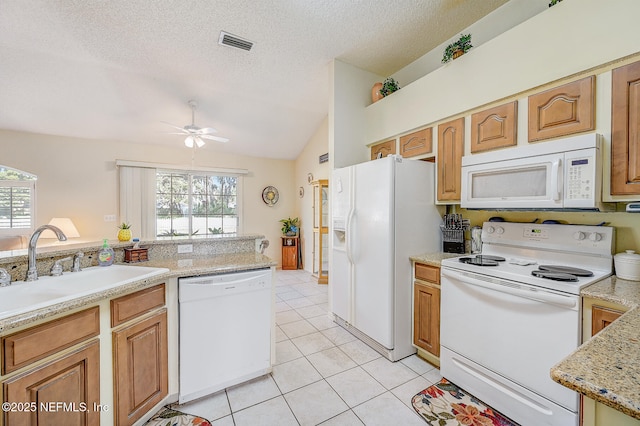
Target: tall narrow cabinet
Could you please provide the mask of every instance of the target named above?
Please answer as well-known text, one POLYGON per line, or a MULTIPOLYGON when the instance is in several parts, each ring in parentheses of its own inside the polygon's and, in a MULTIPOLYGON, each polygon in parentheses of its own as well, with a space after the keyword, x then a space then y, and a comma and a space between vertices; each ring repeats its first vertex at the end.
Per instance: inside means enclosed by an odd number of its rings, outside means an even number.
POLYGON ((313 188, 313 265, 313 274, 317 279, 319 284, 328 284, 328 199, 329 193, 328 180, 317 180, 312 182, 313 188))

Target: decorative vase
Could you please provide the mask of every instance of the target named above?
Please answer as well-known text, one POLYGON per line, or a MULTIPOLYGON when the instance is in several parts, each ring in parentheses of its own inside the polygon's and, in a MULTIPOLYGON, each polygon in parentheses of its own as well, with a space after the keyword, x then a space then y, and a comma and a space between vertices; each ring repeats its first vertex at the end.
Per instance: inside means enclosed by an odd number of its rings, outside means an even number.
POLYGON ((287 231, 285 235, 288 236, 295 236, 296 234, 296 232, 294 231, 287 231))
POLYGON ((117 236, 118 240, 122 242, 125 242, 130 240, 132 235, 130 229, 120 229, 117 236))
POLYGON ((382 89, 383 85, 381 82, 378 82, 373 85, 371 94, 372 96, 372 102, 374 103, 383 98, 384 96, 380 93, 380 89, 382 89))

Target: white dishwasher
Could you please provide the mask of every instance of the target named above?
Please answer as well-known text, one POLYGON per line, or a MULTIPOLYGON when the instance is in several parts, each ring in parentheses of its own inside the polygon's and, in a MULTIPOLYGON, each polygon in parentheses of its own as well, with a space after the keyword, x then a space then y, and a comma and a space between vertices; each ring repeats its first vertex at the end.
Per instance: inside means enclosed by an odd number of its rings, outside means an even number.
POLYGON ((179 303, 179 402, 184 403, 265 374, 271 371, 275 334, 274 299, 271 268, 234 273, 184 278, 178 279, 179 303))

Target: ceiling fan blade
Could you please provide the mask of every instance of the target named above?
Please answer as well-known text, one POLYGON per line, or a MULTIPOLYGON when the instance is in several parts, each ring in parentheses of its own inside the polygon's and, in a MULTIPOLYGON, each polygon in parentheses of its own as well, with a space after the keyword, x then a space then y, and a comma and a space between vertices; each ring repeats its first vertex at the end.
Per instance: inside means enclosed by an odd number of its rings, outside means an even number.
POLYGON ((216 141, 225 143, 229 141, 229 139, 227 138, 209 135, 199 135, 199 137, 203 139, 214 140, 216 141))
POLYGON ((164 134, 175 135, 188 135, 191 133, 184 131, 182 132, 168 132, 164 134))
POLYGON ((219 132, 214 128, 208 127, 206 128, 202 128, 194 132, 200 135, 216 133, 219 132))
POLYGON ((183 127, 177 126, 173 124, 166 122, 162 121, 162 123, 163 123, 170 126, 174 128, 182 131, 185 132, 185 129, 183 127))

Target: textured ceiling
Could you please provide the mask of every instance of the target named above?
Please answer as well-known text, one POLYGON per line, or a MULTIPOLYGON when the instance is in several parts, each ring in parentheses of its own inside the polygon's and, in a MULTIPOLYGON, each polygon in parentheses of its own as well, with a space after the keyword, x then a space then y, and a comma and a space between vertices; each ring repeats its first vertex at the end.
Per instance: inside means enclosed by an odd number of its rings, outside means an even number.
POLYGON ((196 125, 218 128, 219 134, 232 140, 226 144, 209 141, 204 149, 275 158, 295 159, 328 112, 328 67, 333 57, 385 77, 394 73, 509 0, 270 0, 1 0, 0 5, 0 129, 5 129, 93 139, 109 139, 143 143, 181 146, 183 137, 163 134, 171 130, 163 121, 183 126, 192 121, 187 100, 197 99, 196 125), (218 45, 218 37, 222 30, 255 42, 251 53, 218 45))

